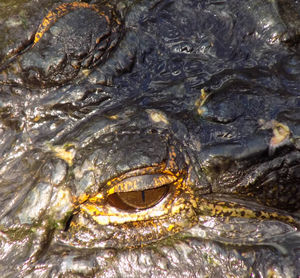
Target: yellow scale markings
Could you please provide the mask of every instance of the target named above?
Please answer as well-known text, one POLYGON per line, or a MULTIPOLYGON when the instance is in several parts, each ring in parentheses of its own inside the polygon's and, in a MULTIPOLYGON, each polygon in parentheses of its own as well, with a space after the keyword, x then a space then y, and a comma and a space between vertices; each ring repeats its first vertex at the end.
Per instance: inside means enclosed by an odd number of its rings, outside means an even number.
POLYGON ((62 4, 58 7, 52 11, 49 12, 44 18, 39 26, 35 35, 34 40, 33 46, 41 39, 44 34, 59 18, 76 9, 82 8, 86 8, 94 10, 97 13, 102 16, 104 16, 108 24, 110 24, 110 20, 109 17, 99 10, 95 5, 86 3, 84 2, 73 2, 71 3, 66 3, 62 4))
POLYGON ((215 217, 236 217, 254 219, 265 220, 265 219, 282 221, 286 223, 291 224, 298 227, 297 221, 293 217, 289 215, 285 215, 284 213, 276 212, 271 212, 259 210, 252 209, 236 203, 230 202, 219 201, 215 201, 204 199, 200 199, 198 202, 198 208, 201 214, 210 216, 215 217))

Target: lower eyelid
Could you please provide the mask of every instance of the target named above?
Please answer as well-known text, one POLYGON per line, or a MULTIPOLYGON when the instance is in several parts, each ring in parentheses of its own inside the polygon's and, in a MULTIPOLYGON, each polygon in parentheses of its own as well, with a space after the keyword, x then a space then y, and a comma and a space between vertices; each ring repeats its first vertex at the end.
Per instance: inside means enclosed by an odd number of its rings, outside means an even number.
POLYGON ((170 211, 170 208, 167 208, 167 204, 168 198, 164 198, 159 204, 148 209, 138 210, 122 210, 110 205, 106 206, 100 206, 90 203, 82 204, 81 211, 85 212, 93 218, 98 224, 102 225, 117 224, 121 224, 129 222, 146 221, 152 219, 166 217, 170 211))

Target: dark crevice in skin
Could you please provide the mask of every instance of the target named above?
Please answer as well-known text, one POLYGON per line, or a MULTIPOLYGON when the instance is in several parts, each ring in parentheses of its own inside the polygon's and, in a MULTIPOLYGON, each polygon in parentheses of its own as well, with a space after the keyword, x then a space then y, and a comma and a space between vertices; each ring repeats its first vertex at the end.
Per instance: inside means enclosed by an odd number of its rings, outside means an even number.
POLYGON ((65 225, 64 232, 67 232, 69 230, 70 226, 71 223, 74 216, 73 212, 71 215, 67 220, 65 225))
POLYGON ((57 104, 56 103, 53 107, 52 105, 52 109, 66 112, 67 114, 71 114, 75 112, 85 112, 85 110, 88 112, 94 108, 99 106, 106 101, 110 100, 112 98, 108 96, 104 96, 98 99, 95 99, 95 101, 89 101, 87 100, 88 96, 86 96, 81 100, 81 104, 80 102, 79 105, 71 103, 57 104), (84 100, 86 100, 86 103, 84 103, 84 100))
MULTIPOLYGON (((22 42, 22 44, 16 48, 11 51, 10 54, 5 57, 4 61, 2 61, 0 60, 0 72, 4 71, 8 66, 14 62, 17 57, 23 54, 27 51, 31 49, 32 46, 34 41, 34 37, 35 33, 33 33, 29 40, 22 42), (2 65, 1 63, 2 62, 2 65)), ((0 83, 1 85, 1 80, 0 83)))

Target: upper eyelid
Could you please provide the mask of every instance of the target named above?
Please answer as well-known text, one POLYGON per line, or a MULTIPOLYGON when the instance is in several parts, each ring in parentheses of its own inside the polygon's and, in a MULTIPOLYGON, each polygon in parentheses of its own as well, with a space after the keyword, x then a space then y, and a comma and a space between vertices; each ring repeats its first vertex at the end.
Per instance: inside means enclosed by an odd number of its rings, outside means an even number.
POLYGON ((160 187, 164 185, 170 184, 176 181, 177 179, 178 178, 174 175, 164 174, 149 174, 151 175, 147 175, 135 176, 127 178, 119 182, 107 190, 107 194, 119 193, 124 192, 137 191, 141 191, 149 189, 154 189, 160 187))

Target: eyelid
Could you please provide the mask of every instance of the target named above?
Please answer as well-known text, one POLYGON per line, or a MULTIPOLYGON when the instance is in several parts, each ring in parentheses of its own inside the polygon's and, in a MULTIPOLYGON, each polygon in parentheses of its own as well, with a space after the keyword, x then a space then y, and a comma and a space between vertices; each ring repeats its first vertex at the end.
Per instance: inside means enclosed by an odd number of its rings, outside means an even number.
POLYGON ((185 171, 181 170, 174 172, 164 163, 161 164, 137 169, 125 173, 106 182, 103 192, 93 196, 88 195, 81 199, 80 205, 80 210, 90 217, 100 225, 117 224, 152 220, 157 219, 162 219, 172 215, 176 215, 180 210, 184 209, 184 205, 178 196, 184 191, 183 181, 185 176, 185 171), (141 192, 151 190, 156 190, 161 187, 166 187, 166 191, 161 198, 157 198, 157 202, 153 202, 147 207, 139 209, 138 207, 130 203, 130 208, 121 208, 108 199, 116 194, 124 204, 126 198, 121 194, 127 194, 131 192, 141 192))
MULTIPOLYGON (((144 221, 166 221, 162 219, 169 219, 176 216, 180 211, 188 209, 186 208, 186 204, 182 202, 181 194, 189 194, 190 192, 184 181, 184 175, 179 175, 175 174, 174 176, 178 179, 173 183, 169 185, 163 185, 168 187, 168 191, 164 198, 160 199, 158 203, 146 209, 138 210, 126 210, 120 209, 108 203, 108 194, 104 194, 99 193, 91 198, 87 197, 80 206, 80 211, 85 213, 97 223, 101 225, 108 225, 112 224, 114 225, 128 223, 137 223, 135 225, 139 222, 144 223, 144 221)), ((191 195, 190 204, 195 208, 195 201, 193 195, 191 195)))
POLYGON ((178 208, 180 211, 182 204, 173 207, 172 203, 173 204, 175 196, 174 194, 178 187, 178 180, 174 184, 174 189, 172 186, 170 189, 170 194, 164 198, 156 205, 147 209, 136 211, 131 211, 121 210, 117 208, 106 203, 106 199, 103 195, 99 194, 102 200, 97 198, 98 195, 93 198, 91 198, 86 202, 81 205, 81 210, 90 215, 97 223, 101 225, 116 224, 121 224, 129 222, 143 221, 165 217, 170 213, 177 213, 178 208))
POLYGON ((111 188, 107 190, 107 194, 110 195, 114 193, 128 192, 135 191, 141 191, 150 189, 154 189, 162 186, 170 184, 176 181, 177 177, 173 175, 165 174, 147 174, 145 175, 129 177, 119 182, 111 188))

